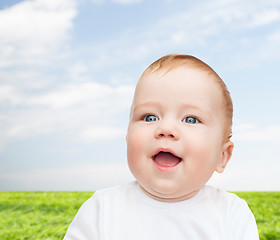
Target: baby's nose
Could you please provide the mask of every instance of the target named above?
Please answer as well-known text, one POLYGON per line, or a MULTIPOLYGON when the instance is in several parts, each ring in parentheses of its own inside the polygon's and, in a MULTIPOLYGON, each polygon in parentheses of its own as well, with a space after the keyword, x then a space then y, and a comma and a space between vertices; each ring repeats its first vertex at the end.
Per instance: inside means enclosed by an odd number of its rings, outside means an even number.
POLYGON ((174 140, 178 140, 179 139, 179 135, 178 130, 177 131, 174 127, 168 126, 160 126, 156 129, 155 133, 155 137, 156 139, 167 138, 174 140))

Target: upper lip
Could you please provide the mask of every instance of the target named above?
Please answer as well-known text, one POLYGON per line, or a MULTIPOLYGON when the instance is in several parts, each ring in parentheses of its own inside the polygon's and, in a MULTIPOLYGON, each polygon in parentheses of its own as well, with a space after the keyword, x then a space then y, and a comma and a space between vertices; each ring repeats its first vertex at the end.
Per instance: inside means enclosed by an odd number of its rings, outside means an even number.
POLYGON ((155 153, 152 157, 153 161, 155 159, 156 155, 160 153, 161 152, 171 153, 173 155, 178 158, 182 160, 182 158, 175 153, 172 149, 166 148, 160 147, 162 148, 158 148, 155 153))

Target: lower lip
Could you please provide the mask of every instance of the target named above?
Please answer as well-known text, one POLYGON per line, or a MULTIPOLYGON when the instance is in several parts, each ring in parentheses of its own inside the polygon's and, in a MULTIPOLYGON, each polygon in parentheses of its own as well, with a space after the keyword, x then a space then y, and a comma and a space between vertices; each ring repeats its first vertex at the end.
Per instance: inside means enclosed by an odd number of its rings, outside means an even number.
POLYGON ((176 164, 172 166, 162 166, 158 164, 153 160, 153 163, 154 165, 159 171, 164 172, 170 171, 176 168, 181 162, 181 161, 176 164))

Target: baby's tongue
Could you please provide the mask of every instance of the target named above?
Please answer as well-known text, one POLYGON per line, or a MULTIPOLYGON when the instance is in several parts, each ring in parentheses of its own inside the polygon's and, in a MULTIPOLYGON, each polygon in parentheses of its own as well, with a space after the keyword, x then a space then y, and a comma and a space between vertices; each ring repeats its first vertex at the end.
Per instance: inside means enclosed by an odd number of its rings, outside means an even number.
POLYGON ((181 159, 168 152, 161 152, 159 153, 155 156, 155 157, 154 161, 159 165, 163 167, 172 167, 178 164, 181 160, 181 159))

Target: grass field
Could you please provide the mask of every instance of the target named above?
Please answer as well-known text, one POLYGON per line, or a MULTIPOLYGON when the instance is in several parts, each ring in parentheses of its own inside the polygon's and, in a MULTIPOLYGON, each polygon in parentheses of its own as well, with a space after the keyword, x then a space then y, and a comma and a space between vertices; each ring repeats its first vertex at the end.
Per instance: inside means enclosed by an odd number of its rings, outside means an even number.
MULTIPOLYGON (((94 193, 88 192, 0 192, 0 240, 15 240, 26 239, 55 240, 62 239, 69 225, 82 203, 94 193)), ((236 194, 247 201, 256 218, 257 223, 261 240, 280 240, 280 192, 241 192, 236 194)))

